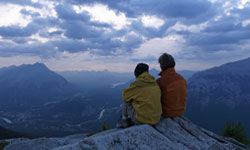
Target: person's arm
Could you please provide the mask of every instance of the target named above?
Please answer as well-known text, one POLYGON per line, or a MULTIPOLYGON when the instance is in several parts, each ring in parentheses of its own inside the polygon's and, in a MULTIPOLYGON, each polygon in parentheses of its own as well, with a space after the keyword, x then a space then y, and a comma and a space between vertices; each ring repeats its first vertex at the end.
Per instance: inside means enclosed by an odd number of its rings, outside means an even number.
POLYGON ((126 102, 132 102, 134 98, 135 99, 136 99, 138 95, 138 87, 137 87, 132 83, 129 88, 125 89, 123 92, 123 100, 126 102))
POLYGON ((162 90, 161 78, 158 78, 156 81, 161 90, 162 90))

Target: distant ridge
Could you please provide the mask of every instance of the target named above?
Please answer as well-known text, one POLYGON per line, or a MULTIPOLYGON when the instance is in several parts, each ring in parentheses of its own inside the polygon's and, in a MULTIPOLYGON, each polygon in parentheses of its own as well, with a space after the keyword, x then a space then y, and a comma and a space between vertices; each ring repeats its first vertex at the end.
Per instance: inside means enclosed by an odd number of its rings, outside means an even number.
POLYGON ((248 114, 250 114, 250 74, 250 58, 224 64, 220 66, 211 68, 204 71, 199 72, 193 75, 188 81, 188 101, 187 113, 188 117, 198 124, 216 132, 220 132, 226 122, 241 122, 247 130, 250 136, 250 122, 248 114))
POLYGON ((26 64, 18 66, 12 66, 8 67, 0 68, 0 107, 21 107, 19 106, 26 107, 40 105, 45 102, 49 101, 55 98, 72 93, 73 88, 68 82, 68 81, 58 74, 54 72, 47 68, 45 64, 39 63, 35 63, 33 64, 26 64))

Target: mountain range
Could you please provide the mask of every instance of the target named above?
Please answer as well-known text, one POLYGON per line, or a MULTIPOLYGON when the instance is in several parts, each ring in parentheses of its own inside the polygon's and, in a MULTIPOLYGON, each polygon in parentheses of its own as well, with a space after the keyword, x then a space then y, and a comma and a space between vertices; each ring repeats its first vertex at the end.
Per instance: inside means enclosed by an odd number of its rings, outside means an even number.
MULTIPOLYGON (((58 136, 80 132, 91 132, 99 129, 103 123, 112 121, 114 125, 118 117, 115 120, 114 112, 120 111, 120 105, 121 101, 120 97, 121 91, 110 84, 110 86, 100 88, 98 82, 103 83, 98 79, 94 79, 97 81, 93 83, 97 88, 90 90, 84 90, 77 85, 69 82, 63 77, 47 68, 44 64, 38 63, 25 65, 0 68, 0 125, 14 131, 21 131, 32 135, 33 136, 58 136)), ((120 116, 117 112, 115 116, 120 116)), ((83 85, 87 88, 89 85, 83 85)))
MULTIPOLYGON (((92 91, 98 89, 111 88, 109 87, 114 88, 117 86, 125 84, 128 82, 131 82, 134 78, 134 73, 132 72, 128 72, 122 73, 106 71, 65 71, 63 72, 58 72, 61 76, 65 78, 68 82, 72 83, 85 91, 92 91)), ((181 71, 177 71, 184 76, 184 78, 189 79, 193 74, 197 72, 198 71, 194 71, 185 70, 181 71)), ((153 68, 149 70, 152 75, 156 78, 160 77, 159 76, 159 70, 153 68)))
POLYGON ((36 64, 29 65, 13 66, 0 69, 0 109, 2 110, 11 109, 15 110, 20 109, 25 109, 35 107, 41 105, 46 102, 57 100, 70 95, 74 93, 74 87, 62 77, 54 72, 50 70, 43 64, 39 63, 34 63, 36 64))
POLYGON ((192 120, 198 124, 203 126, 216 132, 220 132, 227 121, 228 122, 238 122, 242 123, 247 130, 250 136, 250 118, 249 120, 250 108, 250 58, 238 61, 229 63, 216 67, 203 71, 197 73, 192 76, 188 81, 188 99, 187 116, 192 120))
MULTIPOLYGON (((106 71, 94 72, 96 71, 62 72, 56 73, 47 68, 44 64, 38 63, 32 64, 0 68, 0 126, 16 131, 35 134, 34 136, 59 136, 77 133, 89 133, 94 132, 100 129, 102 125, 107 124, 113 128, 120 116, 122 99, 121 96, 122 90, 128 86, 134 80, 133 73, 118 73, 106 71)), ((234 121, 241 121, 249 132, 249 120, 246 114, 249 114, 249 110, 250 68, 250 59, 247 59, 230 63, 203 71, 196 72, 194 71, 177 71, 181 74, 188 80, 188 102, 186 115, 198 124, 214 131, 218 133, 222 129, 225 122, 234 121)), ((157 78, 160 71, 151 68, 150 73, 157 78)))

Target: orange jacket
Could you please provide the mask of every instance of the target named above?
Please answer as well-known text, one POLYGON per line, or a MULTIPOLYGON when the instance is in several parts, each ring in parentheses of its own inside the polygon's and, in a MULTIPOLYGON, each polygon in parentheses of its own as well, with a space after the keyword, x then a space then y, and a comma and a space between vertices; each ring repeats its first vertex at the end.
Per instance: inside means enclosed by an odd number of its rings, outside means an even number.
POLYGON ((161 89, 162 94, 161 98, 162 108, 162 116, 167 117, 176 117, 180 116, 185 112, 186 106, 186 98, 187 88, 186 81, 181 75, 177 74, 174 68, 170 68, 166 70, 161 72, 160 75, 161 76, 157 81, 158 84, 161 89))

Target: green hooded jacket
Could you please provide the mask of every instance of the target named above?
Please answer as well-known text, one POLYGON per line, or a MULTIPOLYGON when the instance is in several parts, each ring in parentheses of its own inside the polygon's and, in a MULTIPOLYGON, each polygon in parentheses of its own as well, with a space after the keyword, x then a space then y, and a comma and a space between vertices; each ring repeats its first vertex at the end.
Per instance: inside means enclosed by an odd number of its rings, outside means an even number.
POLYGON ((153 76, 152 76, 147 72, 145 72, 139 76, 133 83, 131 83, 130 87, 124 90, 123 93, 123 98, 125 102, 131 102, 136 114, 136 120, 140 123, 153 125, 159 122, 162 113, 161 102, 161 92, 159 87, 153 76))

